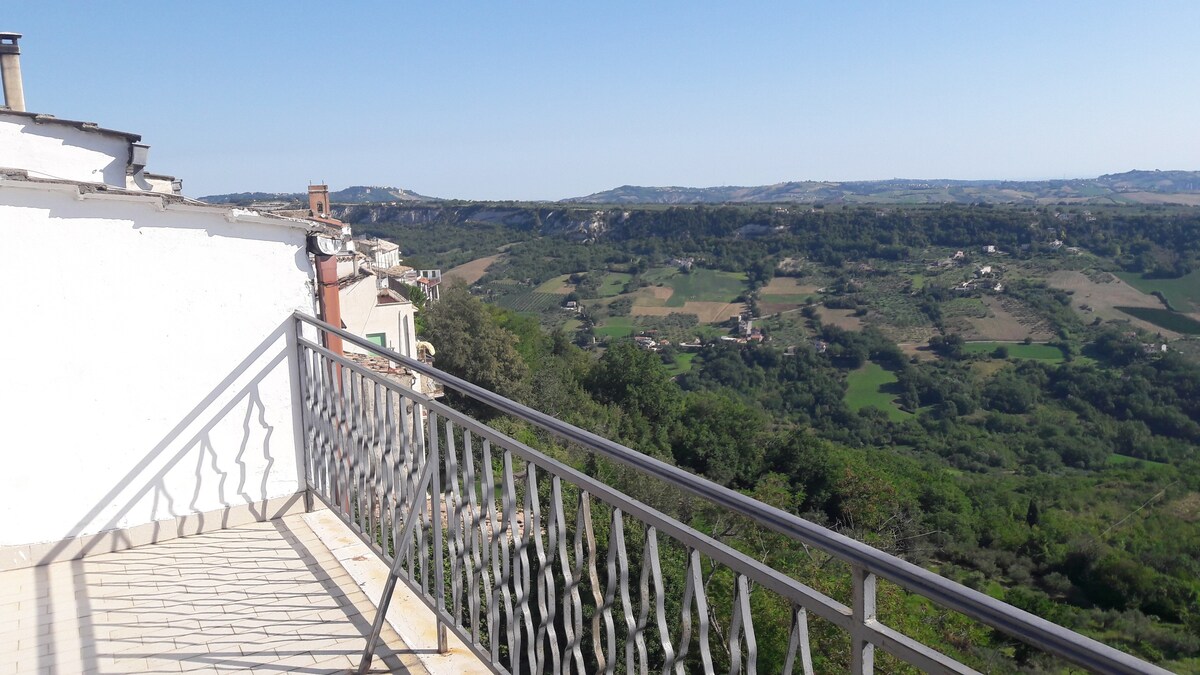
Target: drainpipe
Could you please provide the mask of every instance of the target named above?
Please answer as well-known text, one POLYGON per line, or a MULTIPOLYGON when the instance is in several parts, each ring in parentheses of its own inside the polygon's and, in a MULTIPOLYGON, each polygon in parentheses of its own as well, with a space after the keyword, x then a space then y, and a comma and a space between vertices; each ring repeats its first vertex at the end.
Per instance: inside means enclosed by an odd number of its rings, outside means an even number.
MULTIPOLYGON (((336 327, 342 327, 340 308, 340 293, 337 276, 337 260, 335 255, 316 255, 315 259, 319 297, 320 319, 336 327)), ((324 337, 325 347, 336 354, 343 355, 343 341, 341 337, 327 332, 324 337)))
POLYGON ((20 65, 18 40, 22 37, 20 33, 0 33, 0 77, 3 83, 4 105, 12 111, 22 112, 26 111, 20 65))

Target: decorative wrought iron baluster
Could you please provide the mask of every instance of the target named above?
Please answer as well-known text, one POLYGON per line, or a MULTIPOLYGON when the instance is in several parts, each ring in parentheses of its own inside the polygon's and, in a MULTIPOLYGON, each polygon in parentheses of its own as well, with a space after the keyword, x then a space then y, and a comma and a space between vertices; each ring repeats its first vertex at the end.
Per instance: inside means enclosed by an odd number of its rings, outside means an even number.
POLYGON ((617 559, 618 555, 618 541, 623 546, 622 520, 620 509, 613 508, 610 523, 608 547, 606 566, 607 579, 601 612, 605 627, 605 654, 604 671, 610 675, 616 671, 616 633, 613 615, 613 608, 620 583, 618 575, 617 559))
POLYGON ((626 673, 635 673, 635 645, 633 637, 636 627, 630 593, 629 574, 629 563, 624 533, 624 514, 618 509, 613 509, 612 529, 610 531, 610 551, 615 541, 620 588, 620 594, 625 626, 625 649, 626 673))
MULTIPOLYGON (((560 556, 565 581, 563 603, 564 617, 564 631, 567 642, 563 672, 570 674, 571 659, 575 662, 576 671, 582 675, 585 671, 582 644, 584 631, 583 626, 583 608, 580 587, 583 582, 585 560, 583 548, 585 511, 584 504, 586 493, 581 491, 576 512, 576 527, 573 541, 574 563, 569 559, 564 527, 559 527, 564 533, 560 540, 560 556)), ((591 514, 586 514, 589 521, 591 514)))
POLYGON ((368 382, 370 395, 368 399, 369 404, 368 415, 371 420, 371 429, 368 471, 369 499, 370 503, 368 515, 371 530, 369 539, 386 550, 386 544, 383 539, 380 479, 379 466, 382 455, 383 434, 382 411, 380 404, 380 395, 381 385, 375 382, 368 382))
MULTIPOLYGON (((417 562, 419 567, 420 585, 422 592, 428 595, 430 590, 429 559, 429 552, 425 542, 425 532, 429 525, 429 512, 430 496, 427 491, 416 495, 417 499, 415 516, 419 521, 416 531, 417 562)), ((414 403, 415 426, 418 452, 418 470, 423 470, 428 459, 429 445, 431 440, 426 431, 425 424, 433 419, 432 414, 419 403, 414 403)), ((436 434, 436 427, 431 427, 431 431, 436 434)))
POLYGON ((743 658, 741 650, 742 637, 746 643, 745 668, 747 675, 756 675, 756 667, 757 649, 750 604, 750 594, 747 576, 739 574, 737 578, 729 635, 729 647, 731 658, 731 675, 736 675, 741 672, 743 664, 743 658))
MULTIPOLYGON (((608 605, 608 614, 605 618, 606 594, 600 583, 597 567, 598 552, 590 506, 590 497, 585 491, 581 496, 581 517, 587 545, 587 560, 590 585, 596 610, 593 614, 591 635, 598 670, 607 672, 610 660, 606 657, 601 630, 601 621, 604 617, 609 632, 610 640, 615 642, 611 614, 611 605, 608 605)), ((614 643, 610 651, 615 651, 614 643)))
POLYGON ((484 549, 485 564, 490 556, 491 581, 488 608, 488 632, 492 662, 496 667, 500 667, 500 646, 502 642, 500 632, 500 619, 501 589, 504 583, 500 560, 499 540, 503 534, 500 519, 498 518, 494 482, 494 472, 490 441, 486 439, 483 442, 483 459, 481 465, 481 470, 483 477, 483 497, 487 504, 488 542, 484 549))
MULTIPOLYGON (((444 521, 448 512, 442 501, 443 493, 441 482, 441 462, 439 458, 440 445, 437 414, 430 410, 428 415, 430 435, 429 440, 429 457, 428 461, 432 462, 432 477, 430 491, 430 518, 432 530, 432 541, 433 553, 432 558, 434 594, 436 603, 437 639, 439 653, 446 653, 448 649, 448 639, 443 615, 446 609, 445 586, 445 552, 443 542, 444 521)), ((447 433, 451 438, 453 434, 451 426, 447 422, 447 433)))
POLYGON ((470 555, 466 558, 468 585, 468 622, 473 642, 481 644, 481 626, 480 622, 481 588, 487 588, 485 562, 481 549, 486 543, 482 530, 484 526, 483 512, 478 502, 474 468, 473 438, 470 430, 464 430, 463 447, 464 488, 467 496, 467 505, 465 531, 470 544, 470 555))
POLYGON ((384 495, 381 513, 386 513, 388 526, 384 531, 384 547, 385 559, 390 563, 394 554, 399 533, 399 522, 397 518, 398 507, 396 486, 399 463, 399 455, 396 445, 397 428, 395 410, 396 394, 389 388, 384 391, 384 433, 385 437, 381 467, 381 472, 384 477, 384 495))
POLYGON ((789 675, 793 672, 797 652, 800 655, 803 675, 813 675, 813 669, 807 619, 807 609, 794 605, 787 653, 783 669, 784 675, 789 675))
POLYGON ((449 537, 448 547, 451 569, 451 600, 449 604, 456 623, 461 622, 463 614, 463 588, 462 577, 466 547, 463 538, 462 520, 464 509, 459 490, 459 475, 458 460, 453 422, 447 420, 445 424, 446 442, 444 457, 447 487, 446 518, 449 537))
POLYGON ((566 535, 561 529, 562 515, 560 480, 558 476, 551 474, 550 508, 545 527, 546 543, 543 547, 542 530, 539 503, 539 496, 536 481, 530 480, 530 489, 533 493, 533 532, 538 563, 538 575, 540 582, 538 588, 539 623, 537 631, 538 658, 536 672, 545 672, 546 652, 543 648, 544 644, 548 646, 552 673, 562 672, 559 640, 556 627, 557 611, 554 570, 554 556, 560 538, 566 535))
POLYGON ((651 526, 647 528, 645 552, 643 559, 643 566, 649 566, 655 597, 655 616, 661 645, 664 657, 663 674, 667 675, 675 666, 675 654, 669 633, 669 626, 666 615, 664 586, 658 544, 657 529, 651 526))
POLYGON ((692 627, 692 607, 694 601, 699 624, 699 632, 697 636, 703 672, 709 674, 714 673, 714 669, 709 640, 709 612, 706 600, 700 554, 698 550, 689 548, 689 560, 686 579, 681 606, 681 636, 677 651, 676 670, 677 675, 685 675, 685 660, 690 647, 692 627))
MULTIPOLYGON (((516 541, 517 534, 515 485, 513 477, 511 451, 505 448, 502 455, 503 514, 504 522, 501 534, 502 564, 502 592, 505 614, 510 661, 509 672, 520 673, 521 649, 521 630, 514 606, 511 587, 519 584, 519 560, 515 560, 511 554, 510 540, 516 541)), ((518 588, 516 594, 519 600, 522 591, 518 588)))

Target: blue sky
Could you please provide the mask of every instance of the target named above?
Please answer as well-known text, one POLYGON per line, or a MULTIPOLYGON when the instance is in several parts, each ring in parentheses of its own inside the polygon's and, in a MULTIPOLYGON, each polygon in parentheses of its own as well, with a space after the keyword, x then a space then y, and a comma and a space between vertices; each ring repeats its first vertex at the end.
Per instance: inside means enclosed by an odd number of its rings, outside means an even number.
POLYGON ((308 183, 396 185, 434 196, 485 199, 558 199, 623 185, 756 185, 792 180, 850 180, 892 178, 1041 178, 1086 177, 1132 169, 1200 169, 1200 2, 778 2, 443 3, 191 2, 141 3, 22 0, 5 3, 0 30, 21 32, 26 99, 30 109, 138 133, 151 145, 151 170, 180 175, 189 195, 237 191, 301 191, 308 183))

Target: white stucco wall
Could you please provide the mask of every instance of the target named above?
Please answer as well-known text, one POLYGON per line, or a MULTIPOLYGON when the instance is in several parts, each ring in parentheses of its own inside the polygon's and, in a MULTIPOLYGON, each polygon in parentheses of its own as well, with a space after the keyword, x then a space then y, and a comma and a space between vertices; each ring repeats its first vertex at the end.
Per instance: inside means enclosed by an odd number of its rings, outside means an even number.
POLYGON ((130 141, 124 137, 53 123, 37 123, 28 117, 0 111, 0 167, 26 169, 34 178, 48 178, 106 184, 122 188, 126 187, 126 170, 128 165, 130 141))
MULTIPOLYGON (((342 318, 347 330, 357 335, 365 337, 369 334, 385 333, 388 347, 406 356, 415 357, 414 307, 411 301, 380 305, 377 300, 379 292, 376 277, 370 276, 341 289, 340 298, 342 318)), ((347 351, 362 353, 367 352, 347 342, 344 347, 347 351)))
POLYGON ((297 226, 240 222, 220 209, 163 203, 155 196, 79 195, 73 186, 40 187, 0 180, 0 235, 16 253, 6 257, 5 328, 0 334, 5 385, 0 388, 0 546, 55 541, 295 494, 299 487, 297 449, 300 410, 295 405, 293 310, 312 312, 312 271, 305 252, 305 229, 297 226), (50 239, 79 253, 69 266, 46 267, 43 256, 20 252, 23 245, 50 239))

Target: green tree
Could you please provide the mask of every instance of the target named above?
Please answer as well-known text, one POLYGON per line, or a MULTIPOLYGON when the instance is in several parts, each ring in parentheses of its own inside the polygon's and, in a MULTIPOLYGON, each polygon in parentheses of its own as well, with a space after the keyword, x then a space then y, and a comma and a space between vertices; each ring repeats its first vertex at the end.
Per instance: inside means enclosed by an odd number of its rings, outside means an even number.
POLYGON ((484 304, 471 296, 465 284, 457 281, 443 290, 440 301, 430 306, 426 311, 427 328, 426 337, 437 348, 436 367, 509 398, 523 398, 527 392, 528 367, 516 349, 517 339, 513 333, 502 327, 484 304))

